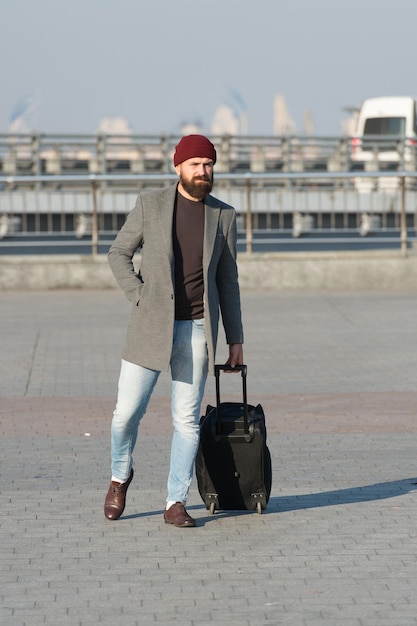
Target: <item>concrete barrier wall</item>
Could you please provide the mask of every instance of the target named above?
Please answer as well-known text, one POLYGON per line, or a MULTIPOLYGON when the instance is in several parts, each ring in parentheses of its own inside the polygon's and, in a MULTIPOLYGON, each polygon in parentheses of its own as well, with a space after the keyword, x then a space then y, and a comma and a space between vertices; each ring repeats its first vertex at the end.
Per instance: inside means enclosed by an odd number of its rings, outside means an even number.
MULTIPOLYGON (((373 253, 351 253, 267 254, 239 255, 238 261, 241 289, 257 289, 283 291, 300 290, 417 290, 417 255, 413 254, 404 258, 398 253, 373 253)), ((0 256, 0 290, 99 289, 115 288, 116 284, 108 266, 106 256, 102 255, 95 258, 88 256, 51 256, 0 256)))

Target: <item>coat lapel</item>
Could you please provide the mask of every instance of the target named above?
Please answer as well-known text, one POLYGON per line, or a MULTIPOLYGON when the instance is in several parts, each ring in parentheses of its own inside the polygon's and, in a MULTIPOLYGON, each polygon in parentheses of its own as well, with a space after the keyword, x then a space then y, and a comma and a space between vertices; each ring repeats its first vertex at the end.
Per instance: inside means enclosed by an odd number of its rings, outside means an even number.
POLYGON ((217 234, 220 212, 220 208, 216 201, 212 196, 208 196, 205 201, 205 234, 204 239, 203 262, 204 267, 208 267, 210 260, 212 256, 217 234))
POLYGON ((165 249, 171 263, 173 263, 173 249, 172 238, 173 216, 177 185, 176 184, 164 189, 162 194, 159 199, 158 211, 165 249))

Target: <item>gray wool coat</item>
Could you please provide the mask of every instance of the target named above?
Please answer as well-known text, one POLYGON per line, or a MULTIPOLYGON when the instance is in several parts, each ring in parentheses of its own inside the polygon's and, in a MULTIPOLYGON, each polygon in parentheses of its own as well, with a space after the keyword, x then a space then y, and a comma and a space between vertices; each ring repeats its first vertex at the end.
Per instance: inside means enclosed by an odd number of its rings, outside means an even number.
MULTIPOLYGON (((154 370, 165 371, 169 369, 172 347, 175 312, 174 275, 174 259, 172 237, 174 207, 177 184, 164 188, 140 193, 135 205, 118 234, 108 253, 108 260, 117 283, 132 303, 132 307, 123 354, 125 360, 154 370), (136 250, 140 250, 140 271, 134 271, 133 258, 136 250)), ((205 198, 205 220, 203 254, 204 295, 205 303, 205 327, 209 361, 209 372, 213 375, 218 332, 219 317, 221 313, 227 344, 243 343, 240 297, 236 259, 237 228, 235 209, 210 195, 205 198)))

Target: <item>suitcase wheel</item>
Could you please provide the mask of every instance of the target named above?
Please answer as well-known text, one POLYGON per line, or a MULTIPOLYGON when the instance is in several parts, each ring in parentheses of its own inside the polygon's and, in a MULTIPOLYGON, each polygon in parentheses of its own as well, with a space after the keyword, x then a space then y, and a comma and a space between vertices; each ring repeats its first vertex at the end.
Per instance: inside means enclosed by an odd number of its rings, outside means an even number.
POLYGON ((252 502, 255 504, 258 514, 261 514, 263 509, 266 509, 266 505, 267 505, 265 493, 261 492, 257 492, 259 493, 252 493, 252 502))
POLYGON ((216 493, 206 493, 205 499, 206 509, 209 510, 210 514, 213 515, 216 509, 216 506, 218 509, 218 494, 216 493))

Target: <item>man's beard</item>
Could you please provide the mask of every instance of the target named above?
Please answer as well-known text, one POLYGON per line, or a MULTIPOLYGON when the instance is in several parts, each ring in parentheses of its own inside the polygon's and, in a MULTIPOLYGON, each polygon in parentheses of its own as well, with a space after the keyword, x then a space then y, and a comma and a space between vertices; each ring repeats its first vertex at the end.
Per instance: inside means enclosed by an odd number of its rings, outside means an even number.
POLYGON ((184 177, 180 176, 180 181, 182 186, 187 193, 194 198, 198 200, 202 200, 211 192, 213 185, 213 178, 209 179, 208 177, 204 176, 194 177, 193 179, 189 180, 184 177))

